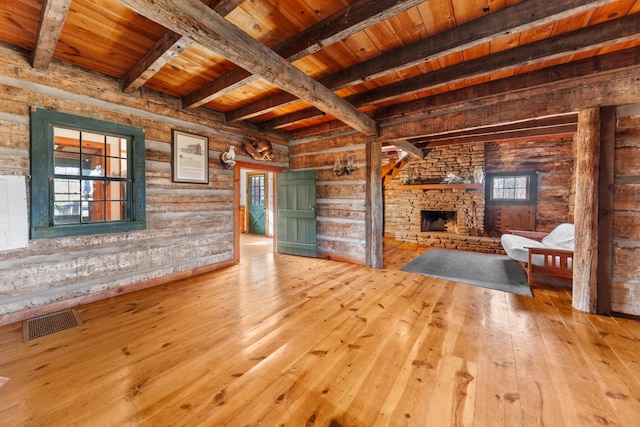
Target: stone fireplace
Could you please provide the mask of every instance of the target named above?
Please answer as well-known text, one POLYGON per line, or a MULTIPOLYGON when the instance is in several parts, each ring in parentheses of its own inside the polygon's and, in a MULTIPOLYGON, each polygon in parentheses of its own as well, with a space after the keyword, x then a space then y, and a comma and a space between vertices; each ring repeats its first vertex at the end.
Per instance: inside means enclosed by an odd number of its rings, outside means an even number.
POLYGON ((484 144, 455 144, 447 146, 434 147, 424 159, 412 159, 392 181, 385 186, 385 234, 394 236, 396 240, 435 247, 469 250, 480 252, 498 253, 501 249, 500 240, 484 236, 484 213, 485 201, 483 184, 465 184, 466 180, 472 181, 473 172, 478 167, 484 167, 484 144), (463 183, 448 183, 444 182, 450 173, 462 178, 463 183))

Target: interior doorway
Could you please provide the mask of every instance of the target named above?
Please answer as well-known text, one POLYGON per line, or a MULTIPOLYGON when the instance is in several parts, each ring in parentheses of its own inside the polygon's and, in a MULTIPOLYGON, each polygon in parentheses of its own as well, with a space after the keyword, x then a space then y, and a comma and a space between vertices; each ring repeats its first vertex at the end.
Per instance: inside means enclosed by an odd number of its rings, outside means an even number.
POLYGON ((234 261, 237 263, 241 262, 241 256, 251 258, 258 252, 275 252, 276 218, 276 189, 277 173, 281 171, 281 167, 265 164, 256 164, 238 161, 234 168, 234 261))
POLYGON ((268 197, 268 173, 259 173, 251 172, 246 175, 246 212, 247 232, 250 234, 266 236, 268 213, 268 207, 267 203, 268 197))

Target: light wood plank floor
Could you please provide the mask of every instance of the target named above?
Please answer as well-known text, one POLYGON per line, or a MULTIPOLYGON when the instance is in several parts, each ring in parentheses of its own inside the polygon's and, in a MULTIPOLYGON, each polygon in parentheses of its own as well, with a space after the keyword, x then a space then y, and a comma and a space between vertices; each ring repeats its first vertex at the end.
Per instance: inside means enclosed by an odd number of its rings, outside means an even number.
POLYGON ((375 270, 338 262, 273 254, 259 239, 250 239, 256 244, 243 248, 241 265, 77 308, 82 326, 23 343, 20 323, 0 328, 0 376, 10 379, 0 390, 0 425, 7 426, 281 426, 633 426, 640 420, 640 324, 632 320, 582 314, 571 309, 568 290, 534 289, 534 299, 407 273, 397 270, 424 248, 386 241, 384 270, 375 270))

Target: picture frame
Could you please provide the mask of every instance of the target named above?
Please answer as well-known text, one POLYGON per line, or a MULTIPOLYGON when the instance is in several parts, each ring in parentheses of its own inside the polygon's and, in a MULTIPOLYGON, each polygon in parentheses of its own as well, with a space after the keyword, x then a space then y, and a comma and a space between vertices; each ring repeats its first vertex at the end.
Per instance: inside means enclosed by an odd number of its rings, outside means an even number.
POLYGON ((208 138, 204 136, 189 133, 173 129, 172 132, 172 182, 209 184, 208 163, 208 138))

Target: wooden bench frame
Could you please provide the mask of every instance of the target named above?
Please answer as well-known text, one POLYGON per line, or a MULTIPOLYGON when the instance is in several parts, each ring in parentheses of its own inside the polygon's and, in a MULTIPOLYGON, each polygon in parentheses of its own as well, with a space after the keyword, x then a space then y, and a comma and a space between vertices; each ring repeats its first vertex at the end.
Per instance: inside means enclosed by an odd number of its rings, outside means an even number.
MULTIPOLYGON (((539 274, 571 281, 573 276, 573 251, 569 250, 546 248, 528 247, 528 262, 524 263, 520 262, 527 275, 529 285, 535 285, 539 283, 534 280, 534 274, 539 274), (539 265, 533 264, 532 259, 534 255, 543 255, 544 265, 539 265)), ((549 233, 517 230, 510 230, 509 233, 540 241, 549 233)))

